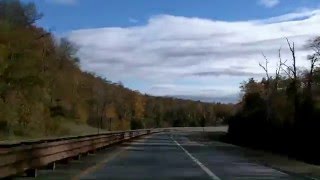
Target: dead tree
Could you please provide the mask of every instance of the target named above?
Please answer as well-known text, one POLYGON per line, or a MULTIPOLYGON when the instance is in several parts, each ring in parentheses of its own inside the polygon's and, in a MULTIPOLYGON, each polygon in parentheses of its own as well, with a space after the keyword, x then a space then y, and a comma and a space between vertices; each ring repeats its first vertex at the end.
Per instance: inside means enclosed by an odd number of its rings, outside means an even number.
POLYGON ((287 65, 287 59, 286 61, 282 61, 281 54, 281 50, 279 50, 279 56, 281 68, 287 75, 289 78, 295 81, 297 81, 297 72, 296 61, 295 46, 294 42, 291 44, 288 39, 286 39, 288 44, 289 49, 291 53, 292 59, 292 66, 287 65), (282 68, 285 67, 286 67, 286 69, 282 68))
POLYGON ((280 79, 280 75, 282 68, 282 64, 283 64, 281 56, 281 48, 279 48, 279 62, 276 69, 275 76, 274 78, 271 77, 269 73, 269 69, 268 67, 269 61, 267 57, 263 54, 262 54, 265 60, 265 65, 261 65, 263 64, 259 63, 259 66, 265 71, 267 79, 266 89, 267 93, 267 117, 267 121, 269 121, 272 114, 272 99, 275 94, 276 93, 277 93, 279 81, 280 79))
POLYGON ((268 70, 268 66, 269 62, 267 58, 264 54, 262 54, 265 60, 265 65, 261 65, 263 64, 259 63, 259 66, 265 71, 267 79, 267 81, 270 81, 270 78, 268 70))
POLYGON ((269 62, 267 58, 264 54, 262 54, 265 60, 265 65, 261 65, 263 64, 259 63, 259 66, 264 70, 266 74, 267 80, 265 87, 266 91, 267 110, 267 114, 266 121, 268 122, 270 119, 272 111, 271 108, 271 101, 272 95, 271 90, 272 92, 271 87, 271 79, 269 73, 268 66, 269 62))
POLYGON ((313 50, 313 54, 308 56, 307 58, 310 62, 310 69, 307 78, 307 90, 310 96, 311 96, 312 86, 313 82, 314 70, 316 66, 317 62, 319 62, 320 60, 320 37, 318 37, 313 40, 312 40, 307 44, 307 48, 309 48, 313 50))
POLYGON ((281 52, 279 52, 279 55, 281 68, 288 76, 292 81, 290 85, 290 90, 292 94, 294 106, 294 122, 295 120, 295 123, 298 118, 299 113, 298 112, 299 101, 298 92, 298 80, 297 73, 296 58, 295 43, 293 42, 291 43, 288 38, 286 38, 287 42, 291 55, 292 61, 292 65, 290 66, 286 64, 287 60, 283 62, 282 61, 281 56, 281 52), (286 69, 282 68, 284 67, 288 68, 286 69))
POLYGON ((276 70, 274 82, 273 91, 277 91, 278 90, 278 86, 280 78, 280 74, 282 69, 282 65, 281 50, 281 46, 278 51, 279 63, 277 64, 277 68, 276 70))

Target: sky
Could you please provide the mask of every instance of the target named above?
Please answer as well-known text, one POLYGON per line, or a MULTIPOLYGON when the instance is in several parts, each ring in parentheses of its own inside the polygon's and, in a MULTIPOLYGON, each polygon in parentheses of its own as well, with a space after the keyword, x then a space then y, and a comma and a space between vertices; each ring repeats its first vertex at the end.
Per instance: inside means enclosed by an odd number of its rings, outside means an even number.
POLYGON ((155 0, 30 0, 21 0, 27 2, 35 2, 39 10, 45 16, 37 23, 52 32, 58 37, 66 37, 78 47, 78 55, 81 60, 81 68, 86 71, 93 72, 114 82, 121 82, 127 87, 145 93, 158 96, 172 96, 207 101, 238 102, 240 95, 240 83, 251 77, 261 79, 264 75, 263 69, 259 67, 259 63, 264 63, 263 53, 268 59, 271 74, 275 70, 278 60, 278 52, 281 47, 282 59, 290 59, 285 37, 296 44, 298 64, 301 69, 308 68, 307 55, 311 52, 304 47, 308 40, 320 35, 320 0, 314 0, 155 0))

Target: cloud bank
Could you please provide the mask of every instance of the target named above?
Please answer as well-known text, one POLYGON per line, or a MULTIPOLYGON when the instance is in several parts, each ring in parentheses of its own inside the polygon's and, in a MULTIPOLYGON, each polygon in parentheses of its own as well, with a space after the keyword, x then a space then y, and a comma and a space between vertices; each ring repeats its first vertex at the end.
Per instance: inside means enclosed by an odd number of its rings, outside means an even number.
POLYGON ((235 96, 239 91, 238 87, 240 82, 250 77, 255 77, 259 78, 263 76, 263 71, 257 64, 264 61, 262 52, 268 57, 271 63, 270 68, 275 67, 278 60, 278 49, 282 47, 283 58, 290 58, 284 37, 296 42, 297 50, 298 66, 307 67, 306 55, 310 52, 303 48, 306 41, 320 34, 320 10, 305 10, 267 19, 230 22, 207 19, 184 17, 180 16, 162 15, 151 17, 145 25, 122 28, 118 27, 110 27, 95 29, 86 29, 73 31, 68 35, 69 39, 80 47, 79 52, 82 69, 94 72, 113 81, 122 81, 131 88, 155 95, 193 96, 218 97, 235 96))
POLYGON ((280 2, 280 0, 260 0, 259 3, 264 6, 268 8, 271 8, 277 6, 280 2))

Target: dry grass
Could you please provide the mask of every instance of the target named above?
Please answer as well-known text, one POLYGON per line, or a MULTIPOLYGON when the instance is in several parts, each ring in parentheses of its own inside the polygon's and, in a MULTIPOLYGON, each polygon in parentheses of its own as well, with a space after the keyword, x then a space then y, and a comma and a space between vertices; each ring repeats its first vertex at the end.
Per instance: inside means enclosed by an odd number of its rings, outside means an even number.
MULTIPOLYGON (((73 121, 65 121, 61 127, 63 129, 60 133, 52 135, 47 135, 47 136, 34 132, 36 133, 30 133, 30 135, 26 136, 22 136, 10 135, 0 134, 0 143, 12 143, 21 141, 38 140, 46 138, 56 138, 66 136, 78 136, 83 135, 94 134, 98 133, 98 129, 84 124, 77 123, 73 121)), ((100 134, 101 133, 106 132, 108 131, 104 130, 99 129, 100 134)))

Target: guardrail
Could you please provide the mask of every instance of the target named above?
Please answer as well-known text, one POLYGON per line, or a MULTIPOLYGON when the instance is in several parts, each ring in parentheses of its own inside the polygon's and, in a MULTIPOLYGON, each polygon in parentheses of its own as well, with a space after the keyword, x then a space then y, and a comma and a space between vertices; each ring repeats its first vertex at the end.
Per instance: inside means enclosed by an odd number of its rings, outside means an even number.
POLYGON ((29 176, 36 176, 38 168, 46 167, 54 170, 56 161, 67 162, 74 158, 79 159, 81 155, 85 155, 113 144, 119 143, 130 139, 149 134, 164 131, 164 129, 143 129, 145 130, 125 131, 115 132, 91 135, 59 138, 53 139, 47 139, 35 141, 29 141, 10 144, 0 144, 0 178, 10 177, 24 172, 29 176))

